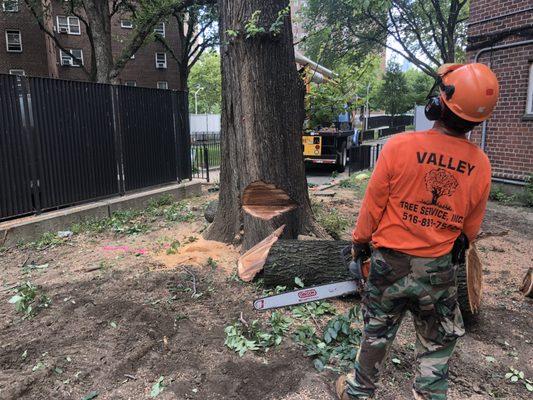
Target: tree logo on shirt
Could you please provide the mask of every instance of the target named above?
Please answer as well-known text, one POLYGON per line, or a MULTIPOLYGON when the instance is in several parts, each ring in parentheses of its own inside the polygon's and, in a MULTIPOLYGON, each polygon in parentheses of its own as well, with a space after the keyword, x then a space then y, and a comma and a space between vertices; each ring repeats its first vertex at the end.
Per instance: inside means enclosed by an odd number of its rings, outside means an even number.
POLYGON ((458 187, 458 183, 454 176, 441 168, 430 170, 425 176, 425 181, 426 189, 431 193, 432 197, 431 202, 425 203, 428 204, 439 206, 443 208, 449 209, 449 207, 438 203, 439 198, 443 196, 452 196, 458 187))

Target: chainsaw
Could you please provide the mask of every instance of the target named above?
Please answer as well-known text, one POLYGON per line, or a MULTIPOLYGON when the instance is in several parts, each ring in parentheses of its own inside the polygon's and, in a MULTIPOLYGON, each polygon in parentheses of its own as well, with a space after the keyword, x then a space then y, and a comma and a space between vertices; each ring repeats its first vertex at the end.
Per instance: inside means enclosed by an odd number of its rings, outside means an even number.
MULTIPOLYGON (((260 311, 296 305, 352 294, 361 293, 364 287, 368 274, 370 261, 368 260, 369 252, 361 252, 360 256, 353 260, 348 264, 348 269, 352 279, 344 281, 335 282, 327 284, 304 288, 261 298, 254 301, 253 305, 256 310, 260 311)), ((343 259, 351 252, 351 246, 347 246, 340 252, 343 259)))

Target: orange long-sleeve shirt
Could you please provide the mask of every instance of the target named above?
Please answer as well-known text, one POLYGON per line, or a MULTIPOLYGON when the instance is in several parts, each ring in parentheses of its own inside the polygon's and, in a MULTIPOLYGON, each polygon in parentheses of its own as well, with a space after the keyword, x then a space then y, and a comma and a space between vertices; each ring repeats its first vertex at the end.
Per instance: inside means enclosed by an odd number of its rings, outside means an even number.
POLYGON ((490 190, 491 172, 490 163, 484 152, 478 147, 466 139, 449 136, 434 130, 402 133, 388 140, 381 153, 367 188, 353 236, 353 240, 362 243, 372 242, 375 247, 385 247, 418 257, 438 257, 451 251, 454 241, 463 231, 471 241, 475 238, 480 228, 490 190))

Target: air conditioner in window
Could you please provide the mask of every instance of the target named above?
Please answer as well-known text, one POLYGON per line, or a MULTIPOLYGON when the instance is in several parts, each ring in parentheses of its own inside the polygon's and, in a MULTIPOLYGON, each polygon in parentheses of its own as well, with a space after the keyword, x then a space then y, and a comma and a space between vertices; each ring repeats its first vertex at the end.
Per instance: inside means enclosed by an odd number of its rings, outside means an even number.
POLYGON ((68 27, 60 26, 58 29, 59 33, 68 33, 68 27))
POLYGON ((164 62, 157 62, 157 68, 163 69, 166 68, 166 63, 164 62))

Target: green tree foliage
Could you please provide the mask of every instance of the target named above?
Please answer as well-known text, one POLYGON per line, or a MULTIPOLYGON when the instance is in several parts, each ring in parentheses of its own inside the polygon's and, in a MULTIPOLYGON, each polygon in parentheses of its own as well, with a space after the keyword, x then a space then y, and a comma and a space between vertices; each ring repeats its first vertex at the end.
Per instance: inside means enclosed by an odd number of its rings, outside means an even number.
POLYGON ((385 111, 387 115, 395 116, 403 113, 409 110, 413 106, 409 102, 409 90, 406 77, 396 62, 390 62, 388 65, 382 81, 377 90, 377 95, 376 102, 379 107, 385 111))
POLYGON ((310 56, 322 55, 321 62, 326 64, 345 57, 355 62, 360 61, 362 56, 370 52, 380 53, 386 48, 404 57, 428 75, 434 75, 437 67, 442 64, 456 61, 458 50, 463 47, 466 39, 466 21, 468 17, 469 1, 465 0, 332 0, 309 0, 305 12, 308 23, 309 38, 306 43, 310 56), (392 45, 391 38, 398 45, 392 45))
POLYGON ((194 112, 195 108, 195 104, 194 93, 200 88, 204 88, 199 91, 197 96, 198 102, 198 113, 220 113, 221 103, 221 83, 220 54, 214 51, 210 51, 203 54, 192 68, 189 77, 189 100, 190 112, 194 112))
POLYGON ((407 102, 411 105, 425 105, 427 96, 429 92, 433 85, 434 81, 431 77, 424 73, 419 70, 411 68, 404 73, 407 83, 409 89, 407 102))
POLYGON ((365 104, 367 93, 367 86, 373 83, 379 78, 380 72, 380 61, 379 57, 373 56, 367 56, 361 65, 355 65, 344 62, 338 62, 335 71, 337 75, 335 80, 317 85, 312 85, 311 90, 308 96, 307 106, 307 115, 309 119, 309 127, 313 129, 320 127, 330 126, 336 119, 338 115, 347 111, 356 110, 365 104))

